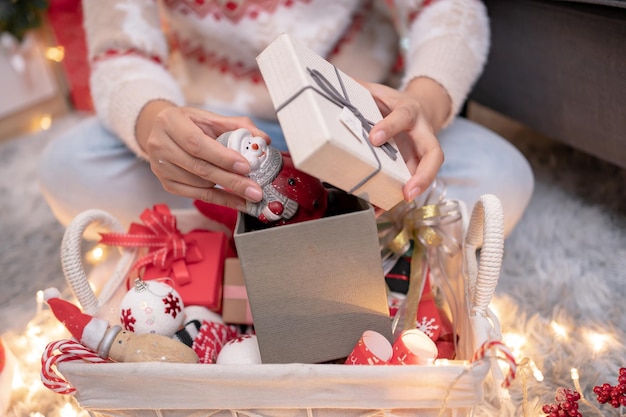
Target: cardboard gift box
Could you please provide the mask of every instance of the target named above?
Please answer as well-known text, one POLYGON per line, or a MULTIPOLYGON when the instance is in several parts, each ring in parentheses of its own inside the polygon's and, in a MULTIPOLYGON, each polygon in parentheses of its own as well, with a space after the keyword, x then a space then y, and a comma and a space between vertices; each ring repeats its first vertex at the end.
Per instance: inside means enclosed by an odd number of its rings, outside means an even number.
POLYGON ((391 321, 387 304, 386 291, 373 208, 363 200, 346 195, 353 203, 355 209, 311 221, 256 230, 251 227, 255 219, 243 214, 239 216, 234 237, 244 276, 258 342, 263 363, 320 363, 347 357, 364 331, 373 330, 383 334, 391 341, 391 321))
POLYGON ((383 118, 369 91, 314 52, 284 33, 270 44, 257 58, 257 62, 268 89, 291 155, 297 168, 334 186, 364 199, 381 208, 388 210, 403 200, 402 187, 411 176, 393 140, 383 147, 373 147, 368 139, 369 127, 383 118))
POLYGON ((243 273, 239 259, 231 257, 225 260, 224 269, 224 277, 222 299, 222 317, 225 323, 234 324, 253 324, 253 320, 247 294, 243 273))

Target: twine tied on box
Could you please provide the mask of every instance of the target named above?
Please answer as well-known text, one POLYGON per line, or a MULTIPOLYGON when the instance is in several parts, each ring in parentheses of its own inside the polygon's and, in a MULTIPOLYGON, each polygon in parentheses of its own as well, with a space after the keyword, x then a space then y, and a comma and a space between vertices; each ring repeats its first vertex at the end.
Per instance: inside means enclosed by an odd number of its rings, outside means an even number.
MULTIPOLYGON (((444 227, 461 220, 461 211, 457 201, 445 200, 445 184, 440 180, 435 180, 424 200, 424 205, 419 205, 417 201, 403 202, 399 204, 391 210, 383 214, 377 219, 383 264, 391 265, 411 248, 411 242, 413 242, 408 293, 394 319, 392 328, 395 333, 416 327, 415 319, 420 299, 422 295, 428 271, 428 256, 437 256, 436 251, 440 250, 449 255, 453 255, 461 251, 461 243, 444 227)), ((441 280, 447 280, 444 269, 440 268, 440 273, 444 275, 441 280)))
MULTIPOLYGON (((334 71, 341 90, 341 93, 334 86, 321 72, 316 69, 307 68, 308 73, 319 89, 312 85, 306 85, 296 92, 282 104, 276 107, 276 113, 278 113, 304 92, 310 89, 316 92, 330 102, 341 108, 347 109, 357 118, 361 125, 360 134, 361 138, 368 146, 377 163, 377 168, 371 173, 360 181, 349 190, 346 191, 351 194, 361 187, 377 174, 381 170, 382 166, 381 162, 376 153, 373 146, 369 140, 369 133, 373 127, 374 123, 367 119, 355 105, 351 102, 349 97, 339 70, 333 65, 334 71)), ((384 143, 380 147, 389 158, 394 161, 397 159, 399 151, 389 143, 384 143)))
POLYGON ((191 277, 187 267, 188 263, 202 262, 203 255, 193 240, 178 230, 176 224, 176 217, 171 214, 167 205, 157 203, 152 210, 147 209, 139 216, 144 224, 132 223, 127 233, 103 233, 100 243, 108 245, 151 249, 148 253, 138 258, 131 269, 130 274, 150 265, 154 265, 164 270, 172 269, 171 277, 177 285, 184 285, 191 282, 191 277))

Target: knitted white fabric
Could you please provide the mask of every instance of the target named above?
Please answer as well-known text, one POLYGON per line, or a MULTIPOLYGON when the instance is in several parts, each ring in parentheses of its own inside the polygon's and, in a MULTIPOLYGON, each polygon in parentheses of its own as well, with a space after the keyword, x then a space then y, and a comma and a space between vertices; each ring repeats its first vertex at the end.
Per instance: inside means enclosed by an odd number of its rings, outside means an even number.
POLYGON ((448 125, 457 113, 486 62, 489 46, 489 26, 485 7, 480 1, 450 0, 448 1, 437 1, 423 10, 410 29, 407 56, 407 68, 404 80, 404 84, 416 77, 423 76, 429 77, 436 81, 446 89, 452 101, 452 111, 444 125, 448 125))
MULTIPOLYGON (((157 2, 150 0, 83 0, 89 57, 92 63, 91 89, 96 112, 106 126, 123 139, 134 152, 144 157, 135 140, 135 125, 138 114, 146 103, 155 99, 165 99, 179 105, 186 104, 220 109, 229 114, 246 114, 267 119, 275 119, 275 112, 255 61, 256 56, 281 33, 288 33, 354 78, 377 82, 385 82, 396 60, 399 45, 389 2, 381 0, 278 0, 266 2, 235 0, 164 0, 157 2)), ((408 42, 405 83, 416 76, 427 76, 439 82, 449 93, 453 104, 452 119, 483 67, 488 46, 488 23, 484 6, 477 0, 395 1, 410 19, 405 22, 395 22, 395 26, 408 25, 408 42)))

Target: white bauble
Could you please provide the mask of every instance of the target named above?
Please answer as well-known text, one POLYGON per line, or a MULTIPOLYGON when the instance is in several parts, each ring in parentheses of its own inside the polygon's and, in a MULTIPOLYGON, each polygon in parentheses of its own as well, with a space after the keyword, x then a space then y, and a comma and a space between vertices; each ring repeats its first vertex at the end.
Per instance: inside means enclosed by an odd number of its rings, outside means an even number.
POLYGON ((185 318, 183 301, 177 291, 167 284, 157 280, 143 281, 137 278, 134 287, 129 290, 123 298, 120 304, 120 322, 124 329, 138 334, 151 333, 172 337, 183 324, 185 318))
POLYGON ((218 364, 261 364, 262 362, 256 335, 244 335, 231 340, 223 346, 218 355, 216 362, 218 364))

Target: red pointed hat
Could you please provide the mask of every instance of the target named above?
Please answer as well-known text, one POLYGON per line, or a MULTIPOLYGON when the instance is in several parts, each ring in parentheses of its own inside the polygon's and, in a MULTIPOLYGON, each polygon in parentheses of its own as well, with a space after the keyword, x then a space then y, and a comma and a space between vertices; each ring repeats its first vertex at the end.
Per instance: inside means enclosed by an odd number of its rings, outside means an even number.
POLYGON ((44 299, 50 307, 53 313, 58 320, 63 323, 75 339, 85 346, 96 352, 98 351, 98 347, 109 325, 107 321, 91 316, 82 312, 78 307, 71 303, 60 298, 60 292, 55 288, 49 288, 44 291, 44 299))

